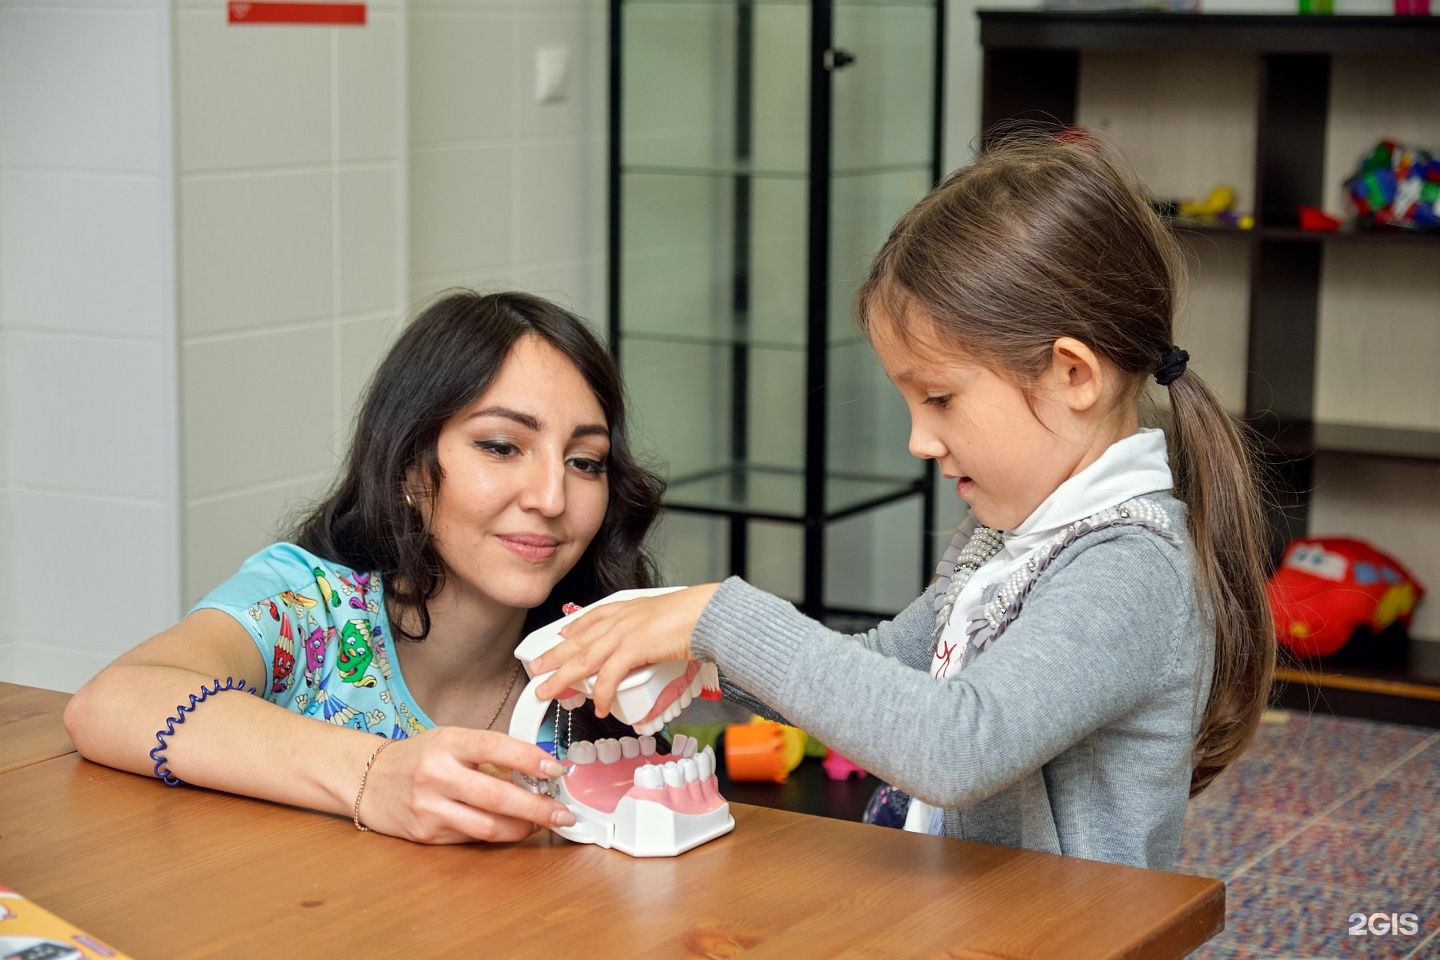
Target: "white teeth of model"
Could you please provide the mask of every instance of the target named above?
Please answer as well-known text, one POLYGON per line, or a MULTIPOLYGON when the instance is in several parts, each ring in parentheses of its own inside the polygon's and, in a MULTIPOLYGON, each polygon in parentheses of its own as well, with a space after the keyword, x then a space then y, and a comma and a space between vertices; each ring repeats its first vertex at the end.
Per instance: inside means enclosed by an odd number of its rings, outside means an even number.
POLYGON ((682 710, 683 709, 689 706, 693 699, 692 694, 687 691, 683 693, 677 701, 682 710))
POLYGON ((687 782, 696 782, 699 778, 699 770, 697 762, 692 758, 687 758, 679 761, 679 765, 684 777, 687 782))
POLYGON ((653 756, 656 751, 656 742, 654 737, 650 735, 644 735, 638 738, 640 754, 643 756, 653 756))
POLYGON ((658 766, 651 764, 646 764, 636 768, 634 775, 634 782, 635 786, 647 789, 660 789, 663 785, 664 781, 662 773, 658 766))
POLYGON ((715 758, 713 750, 708 746, 694 757, 698 772, 698 780, 707 781, 715 774, 715 758))
POLYGON ((677 702, 673 702, 664 712, 663 716, 666 721, 672 720, 680 714, 681 710, 677 702))
POLYGON ((685 745, 691 740, 687 735, 676 733, 672 740, 671 755, 677 758, 684 755, 685 745))
POLYGON ((704 675, 704 671, 702 666, 702 670, 696 674, 689 685, 687 691, 692 697, 697 695, 701 692, 702 686, 702 679, 704 675))
POLYGON ((692 758, 696 755, 699 742, 692 737, 687 744, 683 756, 688 758, 692 758))
POLYGON ((621 748, 618 740, 611 738, 604 738, 594 742, 600 762, 610 764, 618 762, 621 757, 621 748))
POLYGON ((589 741, 575 741, 570 746, 567 753, 567 759, 576 764, 588 764, 596 761, 597 753, 595 744, 589 741))
POLYGON ((562 707, 567 710, 576 710, 585 703, 587 698, 584 694, 578 694, 575 696, 562 699, 559 702, 562 707))
POLYGON ((678 763, 671 761, 664 764, 661 769, 664 782, 667 786, 674 787, 682 787, 685 781, 685 776, 678 763))
POLYGON ((640 754, 640 748, 639 741, 634 737, 625 736, 619 739, 622 757, 626 759, 636 759, 640 754))

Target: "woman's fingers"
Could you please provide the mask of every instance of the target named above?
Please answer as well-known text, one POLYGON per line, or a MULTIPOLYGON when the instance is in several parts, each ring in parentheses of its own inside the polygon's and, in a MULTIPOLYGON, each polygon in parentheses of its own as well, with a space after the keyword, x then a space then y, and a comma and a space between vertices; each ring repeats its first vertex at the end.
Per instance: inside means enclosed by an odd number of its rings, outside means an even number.
MULTIPOLYGON (((534 793, 514 783, 483 775, 458 777, 453 799, 472 810, 483 813, 498 820, 523 821, 527 835, 531 824, 549 827, 571 826, 576 820, 572 812, 562 804, 552 798, 534 793)), ((483 822, 467 816, 466 820, 473 824, 483 822)))
POLYGON ((477 841, 496 842, 517 842, 525 839, 536 831, 538 826, 526 819, 502 816, 492 812, 479 809, 462 802, 453 802, 446 821, 453 824, 453 840, 438 841, 461 843, 477 841))
POLYGON ((495 731, 483 730, 461 730, 452 728, 454 743, 448 748, 451 755, 469 767, 477 768, 487 764, 518 770, 537 779, 548 779, 561 775, 564 771, 557 759, 536 746, 495 731))
POLYGON ((495 775, 509 768, 539 779, 557 777, 564 771, 557 760, 535 746, 499 733, 458 728, 434 728, 385 753, 376 763, 371 786, 376 795, 369 825, 382 831, 426 843, 451 843, 481 840, 501 842, 523 839, 539 825, 553 827, 574 824, 574 816, 562 803, 513 783, 508 776, 495 775))

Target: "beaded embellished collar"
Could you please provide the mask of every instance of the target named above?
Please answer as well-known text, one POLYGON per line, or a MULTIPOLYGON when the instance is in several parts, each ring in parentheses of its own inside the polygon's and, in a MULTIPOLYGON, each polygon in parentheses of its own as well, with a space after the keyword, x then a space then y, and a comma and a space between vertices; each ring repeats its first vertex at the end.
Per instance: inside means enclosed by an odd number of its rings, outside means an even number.
MULTIPOLYGON (((1111 527, 1129 525, 1146 527, 1172 543, 1180 542, 1165 511, 1149 499, 1141 497, 1101 510, 1090 516, 1067 525, 1029 555, 1024 564, 1007 578, 983 608, 982 616, 971 619, 965 630, 968 647, 984 650, 1018 617, 1024 602, 1034 584, 1060 553, 1082 536, 1111 527)), ((959 595, 976 571, 998 553, 1003 544, 1003 533, 972 520, 956 534, 937 567, 936 598, 936 618, 932 638, 932 653, 937 650, 959 595)), ((963 651, 955 669, 963 666, 965 656, 963 651)))

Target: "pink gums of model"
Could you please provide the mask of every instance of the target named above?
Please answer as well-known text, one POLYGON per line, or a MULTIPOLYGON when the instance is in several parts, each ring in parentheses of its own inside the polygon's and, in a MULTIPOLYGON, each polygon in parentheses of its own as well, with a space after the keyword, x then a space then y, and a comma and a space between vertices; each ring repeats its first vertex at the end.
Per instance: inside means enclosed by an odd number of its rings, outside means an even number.
MULTIPOLYGON (((633 671, 621 681, 611 712, 617 719, 636 728, 641 736, 572 742, 565 756, 567 773, 551 781, 536 782, 517 772, 515 782, 557 798, 575 813, 577 824, 554 831, 570 840, 613 848, 637 857, 676 855, 732 830, 735 822, 718 790, 713 748, 697 751, 694 739, 676 735, 669 756, 657 754, 654 734, 689 705, 694 696, 719 687, 716 669, 693 660, 649 665, 633 671)), ((535 692, 549 674, 534 677, 522 693, 511 720, 510 735, 535 743, 552 701, 539 699, 535 692)), ((514 653, 526 664, 561 641, 559 630, 583 611, 577 611, 528 635, 514 653)), ((666 592, 674 588, 622 591, 597 602, 603 603, 666 592)), ((562 691, 561 703, 593 693, 593 676, 577 685, 582 689, 562 691)))
POLYGON ((613 814, 625 797, 661 804, 674 812, 692 815, 706 814, 726 805, 718 792, 713 749, 707 747, 697 753, 695 741, 677 734, 670 756, 655 754, 655 738, 645 737, 572 743, 566 757, 571 767, 564 776, 566 788, 575 800, 596 811, 613 814))

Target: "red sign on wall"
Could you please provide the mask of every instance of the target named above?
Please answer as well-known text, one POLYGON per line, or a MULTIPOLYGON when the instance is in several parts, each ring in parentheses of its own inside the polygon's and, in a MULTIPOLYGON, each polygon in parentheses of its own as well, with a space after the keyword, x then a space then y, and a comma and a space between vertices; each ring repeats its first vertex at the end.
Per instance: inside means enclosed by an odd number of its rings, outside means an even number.
POLYGON ((366 21, 366 4, 362 2, 266 2, 262 0, 230 0, 227 4, 227 18, 229 24, 299 24, 322 25, 364 25, 366 21))

